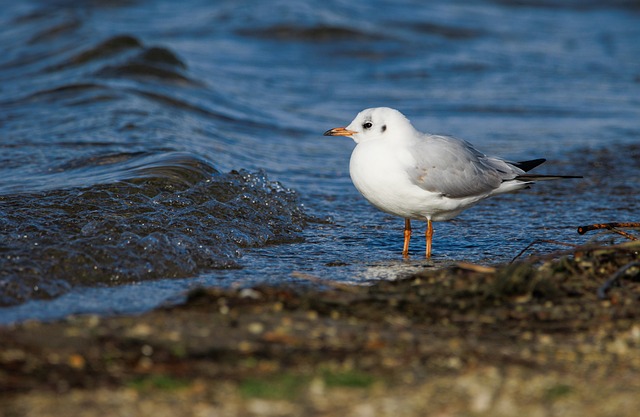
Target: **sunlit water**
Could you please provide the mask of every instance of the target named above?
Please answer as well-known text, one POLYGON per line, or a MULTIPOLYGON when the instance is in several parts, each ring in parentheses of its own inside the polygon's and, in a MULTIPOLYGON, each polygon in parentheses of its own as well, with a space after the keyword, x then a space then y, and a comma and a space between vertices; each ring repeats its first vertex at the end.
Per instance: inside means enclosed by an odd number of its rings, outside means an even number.
MULTIPOLYGON (((459 261, 490 263, 507 262, 536 239, 585 244, 589 237, 576 235, 575 226, 602 221, 637 221, 640 181, 640 12, 637 2, 470 1, 463 2, 381 1, 186 1, 118 1, 114 2, 30 1, 4 5, 0 20, 0 284, 0 324, 32 318, 51 319, 69 314, 138 312, 179 299, 187 289, 203 285, 244 286, 262 283, 363 282, 396 278, 426 267, 437 267, 459 261), (410 261, 400 259, 403 221, 371 208, 350 184, 348 169, 352 140, 321 136, 326 129, 347 124, 363 108, 383 105, 401 109, 420 130, 451 134, 471 141, 485 152, 517 160, 545 157, 550 160, 536 172, 585 175, 584 180, 537 184, 531 190, 490 200, 435 228, 433 261, 422 260, 424 241, 416 221, 410 261)), ((548 244, 534 246, 533 251, 550 252, 564 247, 548 244)))

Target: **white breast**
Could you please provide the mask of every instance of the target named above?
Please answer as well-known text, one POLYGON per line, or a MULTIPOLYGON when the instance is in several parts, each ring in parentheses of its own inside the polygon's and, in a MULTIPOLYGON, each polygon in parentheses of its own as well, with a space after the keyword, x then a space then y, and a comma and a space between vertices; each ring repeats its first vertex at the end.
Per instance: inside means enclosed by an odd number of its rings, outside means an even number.
POLYGON ((375 207, 385 212, 406 218, 422 220, 429 218, 435 221, 452 219, 462 210, 474 204, 482 198, 469 198, 455 199, 444 197, 440 193, 428 191, 418 186, 410 179, 407 168, 415 166, 415 161, 412 155, 403 147, 391 146, 390 141, 378 140, 370 140, 358 144, 351 155, 350 166, 350 175, 355 186, 362 195, 375 207))

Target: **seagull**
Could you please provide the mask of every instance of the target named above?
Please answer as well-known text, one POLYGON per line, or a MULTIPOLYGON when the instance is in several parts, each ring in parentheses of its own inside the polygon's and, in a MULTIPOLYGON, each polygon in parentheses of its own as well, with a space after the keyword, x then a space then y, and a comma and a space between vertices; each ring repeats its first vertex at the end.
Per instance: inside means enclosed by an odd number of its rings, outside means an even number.
POLYGON ((583 178, 579 176, 533 175, 526 173, 543 163, 546 159, 537 159, 519 162, 510 162, 500 158, 485 155, 468 142, 453 137, 419 132, 400 111, 386 107, 364 109, 348 126, 333 128, 325 132, 324 136, 350 136, 356 144, 350 159, 350 176, 357 190, 374 206, 381 211, 405 218, 403 258, 407 258, 411 233, 411 220, 426 220, 426 259, 431 257, 433 230, 432 222, 450 220, 466 209, 489 197, 527 188, 537 180, 548 180, 564 178, 583 178))

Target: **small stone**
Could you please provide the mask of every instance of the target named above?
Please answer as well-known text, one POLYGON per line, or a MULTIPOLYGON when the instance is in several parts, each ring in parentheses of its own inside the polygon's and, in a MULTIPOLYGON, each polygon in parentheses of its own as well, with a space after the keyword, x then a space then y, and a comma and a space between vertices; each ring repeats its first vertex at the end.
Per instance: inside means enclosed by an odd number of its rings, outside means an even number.
POLYGON ((85 368, 86 362, 84 358, 84 357, 78 354, 73 354, 71 355, 70 355, 67 362, 70 367, 80 370, 85 368))
POLYGON ((259 334, 263 332, 264 330, 264 326, 262 323, 258 322, 253 322, 248 325, 248 331, 253 334, 259 334))

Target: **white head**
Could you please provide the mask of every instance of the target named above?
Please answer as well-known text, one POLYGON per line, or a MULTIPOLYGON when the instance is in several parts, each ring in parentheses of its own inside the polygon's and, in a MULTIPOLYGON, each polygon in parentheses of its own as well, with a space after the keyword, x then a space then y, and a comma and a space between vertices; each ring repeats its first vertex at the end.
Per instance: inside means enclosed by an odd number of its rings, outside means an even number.
POLYGON ((400 111, 386 107, 380 107, 366 109, 360 112, 352 122, 348 126, 331 129, 324 133, 325 136, 349 136, 357 143, 379 138, 398 138, 407 137, 412 134, 415 130, 408 119, 400 111))

